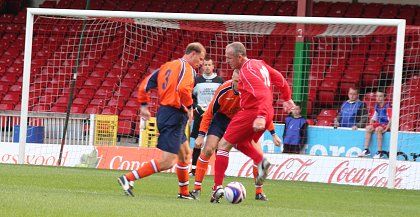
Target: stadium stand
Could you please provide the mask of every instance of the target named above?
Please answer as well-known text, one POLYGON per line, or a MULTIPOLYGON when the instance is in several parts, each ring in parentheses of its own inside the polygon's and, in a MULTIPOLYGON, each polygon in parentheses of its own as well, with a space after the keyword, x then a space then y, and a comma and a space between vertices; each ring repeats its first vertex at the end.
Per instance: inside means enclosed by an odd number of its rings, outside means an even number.
MULTIPOLYGON (((311 119, 316 119, 317 126, 331 126, 332 122, 331 118, 332 114, 327 117, 323 116, 324 109, 337 110, 349 87, 359 87, 371 114, 374 103, 374 93, 366 87, 377 86, 381 76, 389 77, 393 70, 389 66, 393 64, 394 56, 389 52, 394 48, 386 45, 394 38, 372 37, 364 37, 365 43, 360 43, 349 49, 344 42, 341 48, 345 54, 336 68, 330 68, 327 59, 318 58, 313 62, 310 71, 310 88, 307 112, 311 119), (325 75, 319 72, 327 72, 325 75)), ((150 72, 168 59, 162 59, 158 52, 141 55, 148 55, 149 63, 134 61, 127 70, 121 69, 121 62, 108 61, 122 54, 114 53, 112 46, 105 52, 89 57, 95 61, 81 63, 80 72, 81 79, 77 80, 73 111, 77 113, 86 113, 119 114, 123 120, 136 114, 139 105, 136 101, 138 82, 145 77, 141 72, 150 72), (118 92, 118 87, 123 87, 118 92)), ((19 109, 20 94, 22 79, 24 39, 26 14, 22 5, 10 5, 10 12, 5 10, 6 0, 0 0, 0 11, 7 12, 0 16, 0 96, 1 110, 14 110, 19 109)), ((112 1, 99 0, 91 2, 91 9, 171 12, 186 13, 213 13, 277 15, 296 16, 297 1, 243 1, 233 7, 233 0, 218 2, 212 0, 200 2, 191 0, 186 4, 180 0, 167 4, 164 0, 122 1, 118 4, 112 1)), ((420 6, 372 3, 314 2, 313 16, 341 17, 390 18, 399 18, 406 19, 408 25, 420 25, 420 6)), ((56 34, 48 36, 39 35, 33 39, 40 42, 47 40, 55 42, 55 46, 47 48, 33 47, 32 69, 36 79, 54 81, 52 77, 42 77, 40 68, 46 64, 54 64, 73 65, 60 59, 58 50, 62 42, 70 40, 61 29, 56 29, 56 34), (57 58, 48 59, 52 56, 57 58)), ((292 43, 281 42, 277 43, 267 40, 253 44, 254 49, 248 55, 262 58, 266 56, 264 47, 275 46, 278 51, 276 55, 265 60, 272 64, 288 77, 288 81, 292 85, 291 68, 294 57, 292 43)), ((66 92, 63 97, 43 99, 33 99, 49 105, 31 108, 35 111, 40 110, 64 111, 68 97, 66 92)), ((86 0, 62 0, 60 1, 45 1, 39 6, 45 8, 61 8, 84 9, 86 0)), ((402 101, 413 98, 410 102, 420 107, 420 89, 405 90, 402 101)), ((420 61, 414 57, 405 59, 405 68, 420 69, 420 61)), ((281 102, 277 98, 274 102, 276 109, 275 122, 282 122, 286 116, 280 112, 281 102)), ((197 37, 181 31, 173 31, 171 37, 197 37)), ((174 52, 171 57, 180 56, 183 47, 175 44, 173 48, 174 52)), ((420 129, 408 122, 401 129, 420 129)), ((327 44, 320 44, 316 49, 321 50, 330 49, 327 44)), ((406 84, 419 82, 419 77, 412 77, 406 84)), ((228 72, 219 72, 225 80, 229 79, 228 72)), ((420 51, 420 43, 411 48, 420 51)))

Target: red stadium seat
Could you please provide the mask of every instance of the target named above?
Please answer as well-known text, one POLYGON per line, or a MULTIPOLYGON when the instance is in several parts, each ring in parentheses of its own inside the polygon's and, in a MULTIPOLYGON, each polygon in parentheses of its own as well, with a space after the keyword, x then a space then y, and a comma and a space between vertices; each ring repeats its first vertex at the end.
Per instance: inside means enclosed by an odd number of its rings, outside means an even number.
POLYGON ((86 109, 84 113, 89 114, 100 114, 102 110, 100 107, 96 106, 89 105, 86 109))
POLYGON ((120 120, 119 119, 118 124, 117 134, 122 135, 132 135, 135 128, 135 122, 134 122, 130 120, 120 120))
POLYGON ((69 101, 69 97, 67 96, 61 96, 57 99, 56 104, 58 106, 67 106, 69 101))
POLYGON ((77 95, 77 97, 86 98, 90 99, 93 98, 94 94, 95 96, 96 89, 84 88, 86 89, 81 89, 77 95))
POLYGON ((319 115, 318 114, 318 118, 333 119, 337 116, 337 110, 333 109, 322 109, 319 115))
POLYGON ((104 87, 103 87, 99 89, 95 92, 94 98, 107 98, 107 99, 111 97, 112 95, 112 89, 104 87))
POLYGON ((132 108, 136 108, 136 109, 140 108, 140 102, 137 102, 139 101, 135 98, 131 98, 126 102, 125 107, 132 108))
POLYGON ((84 105, 72 105, 70 109, 70 111, 71 113, 82 114, 84 113, 85 107, 84 105))
POLYGON ((134 120, 136 119, 138 115, 137 113, 137 109, 127 108, 122 110, 119 116, 120 119, 125 120, 134 120))
POLYGON ((50 111, 53 112, 65 113, 67 110, 67 108, 63 106, 52 106, 50 111))
POLYGON ((362 100, 366 105, 368 110, 373 109, 376 103, 376 93, 374 92, 370 92, 366 93, 363 97, 363 100, 362 100))
POLYGON ((325 119, 321 118, 322 119, 317 119, 316 122, 316 124, 314 125, 319 126, 333 126, 333 120, 329 119, 325 119))
POLYGON ((91 99, 78 97, 74 99, 72 103, 75 105, 85 105, 85 106, 89 104, 90 100, 91 99))
POLYGON ((104 108, 102 111, 102 114, 105 115, 118 115, 118 109, 114 107, 106 107, 108 108, 104 108))
POLYGON ((9 92, 19 93, 19 95, 22 91, 22 84, 15 84, 11 86, 10 85, 9 92))
POLYGON ((112 99, 108 101, 107 106, 113 107, 117 107, 119 109, 123 109, 121 108, 125 105, 125 101, 122 99, 116 98, 112 98, 112 99))
POLYGON ((7 110, 14 110, 14 104, 10 103, 0 103, 0 111, 7 110))
POLYGON ((90 101, 90 105, 98 106, 102 107, 105 106, 106 102, 106 101, 105 99, 95 98, 90 101))
POLYGON ((335 90, 334 92, 330 90, 319 90, 318 93, 318 103, 321 105, 327 106, 331 106, 333 105, 335 101, 334 99, 335 95, 335 90))
POLYGON ((0 84, 0 94, 2 94, 6 93, 9 89, 9 85, 7 84, 0 84))
POLYGON ((87 88, 91 88, 95 89, 101 87, 102 79, 103 78, 88 78, 84 83, 84 87, 87 88))
POLYGON ((10 93, 12 92, 8 93, 3 97, 2 102, 3 103, 7 103, 9 102, 15 104, 21 100, 20 93, 10 93))

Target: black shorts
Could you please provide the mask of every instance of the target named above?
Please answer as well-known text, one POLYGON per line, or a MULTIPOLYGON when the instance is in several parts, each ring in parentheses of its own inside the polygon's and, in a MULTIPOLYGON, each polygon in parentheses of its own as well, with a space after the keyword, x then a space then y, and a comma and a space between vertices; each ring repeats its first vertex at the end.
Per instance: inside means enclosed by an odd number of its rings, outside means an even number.
POLYGON ((200 114, 195 109, 194 111, 194 118, 193 127, 190 134, 190 137, 196 139, 198 136, 200 126, 201 122, 203 116, 200 114))
POLYGON ((223 114, 217 112, 213 117, 208 130, 207 135, 212 135, 222 138, 231 120, 230 118, 223 114))
POLYGON ((302 145, 298 144, 299 145, 291 144, 284 144, 283 147, 283 153, 300 154, 301 148, 302 150, 302 145))

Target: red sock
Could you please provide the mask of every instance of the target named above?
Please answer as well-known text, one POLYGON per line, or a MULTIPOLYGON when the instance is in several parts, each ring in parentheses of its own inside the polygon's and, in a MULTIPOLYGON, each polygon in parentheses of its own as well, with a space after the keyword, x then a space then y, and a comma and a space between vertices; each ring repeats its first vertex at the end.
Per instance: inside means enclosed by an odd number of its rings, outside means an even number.
POLYGON ((217 186, 222 185, 223 183, 225 172, 228 166, 229 160, 229 152, 225 150, 222 150, 218 149, 216 153, 215 169, 214 184, 213 190, 215 190, 217 186))
POLYGON ((202 182, 207 171, 208 166, 210 157, 209 159, 204 155, 201 153, 197 161, 196 168, 195 178, 194 189, 197 190, 201 190, 202 186, 202 182))
POLYGON ((133 170, 133 171, 126 174, 125 175, 129 181, 134 181, 141 178, 144 178, 153 174, 156 173, 160 172, 160 167, 158 164, 158 162, 153 159, 152 160, 148 162, 142 166, 137 170, 133 170))
POLYGON ((187 163, 178 162, 176 166, 176 172, 178 177, 179 185, 179 189, 180 189, 179 193, 183 195, 189 195, 189 177, 188 172, 189 164, 187 163))

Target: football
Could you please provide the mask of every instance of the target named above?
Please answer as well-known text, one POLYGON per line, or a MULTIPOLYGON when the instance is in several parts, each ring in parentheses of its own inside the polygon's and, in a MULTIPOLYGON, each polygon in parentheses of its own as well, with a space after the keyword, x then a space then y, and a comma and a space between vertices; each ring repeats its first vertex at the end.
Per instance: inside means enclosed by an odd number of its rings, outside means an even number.
POLYGON ((224 195, 226 199, 229 203, 236 204, 238 204, 242 202, 246 197, 246 190, 244 186, 239 182, 230 182, 224 189, 224 195))

